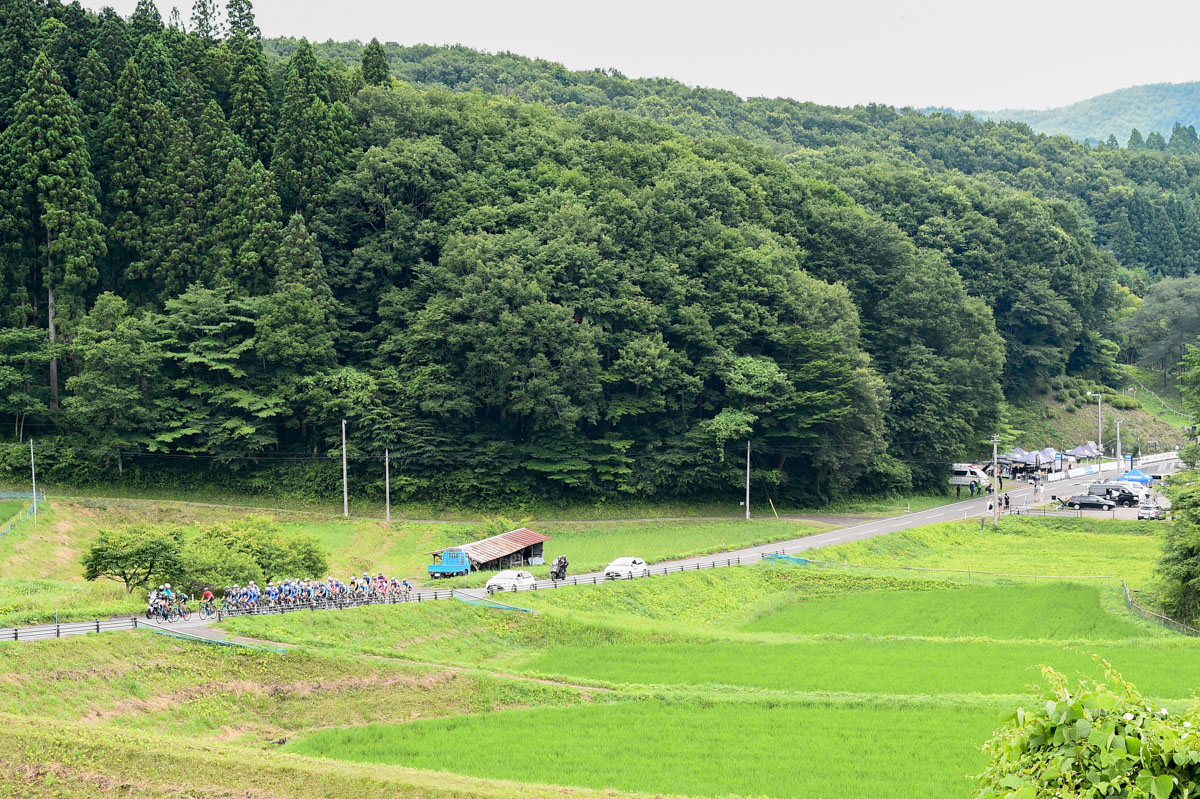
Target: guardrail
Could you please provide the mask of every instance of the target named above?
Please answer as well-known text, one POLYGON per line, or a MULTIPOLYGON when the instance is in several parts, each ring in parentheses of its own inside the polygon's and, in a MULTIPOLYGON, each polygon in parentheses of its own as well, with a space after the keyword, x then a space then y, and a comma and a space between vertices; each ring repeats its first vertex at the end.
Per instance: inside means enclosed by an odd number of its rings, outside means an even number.
POLYGON ((1126 607, 1131 611, 1142 618, 1188 636, 1200 636, 1200 630, 1150 610, 1133 599, 1126 583, 1122 579, 1122 585, 1126 607))
POLYGON ((0 628, 0 641, 27 641, 51 639, 96 632, 129 629, 137 629, 139 621, 137 617, 111 619, 37 625, 18 628, 0 628))

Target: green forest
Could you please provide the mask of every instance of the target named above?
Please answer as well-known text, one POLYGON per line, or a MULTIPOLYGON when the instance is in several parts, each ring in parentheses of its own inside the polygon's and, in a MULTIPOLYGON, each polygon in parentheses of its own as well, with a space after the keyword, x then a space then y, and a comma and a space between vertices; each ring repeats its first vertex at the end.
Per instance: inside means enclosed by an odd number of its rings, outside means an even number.
POLYGON ((887 107, 829 108, 789 100, 741 99, 731 93, 464 49, 262 39, 249 0, 197 0, 186 20, 140 0, 130 19, 56 2, 0 1, 0 472, 19 480, 35 438, 45 476, 64 483, 205 484, 333 497, 340 481, 342 419, 357 491, 378 496, 388 451, 393 498, 455 504, 710 496, 741 484, 749 440, 756 486, 788 502, 828 501, 853 493, 940 488, 950 462, 976 455, 1004 418, 1006 402, 1035 397, 1064 374, 1118 387, 1128 361, 1173 369, 1195 335, 1164 349, 1160 337, 1186 315, 1200 255, 1200 150, 1194 130, 1181 127, 1169 142, 1087 145, 1009 125, 887 107))
POLYGON ((1155 133, 1167 138, 1177 124, 1188 127, 1200 124, 1200 82, 1138 85, 1113 91, 1068 105, 1044 110, 1005 110, 982 115, 992 118, 1025 122, 1040 132, 1051 134, 1064 134, 1078 140, 1106 141, 1112 135, 1124 141, 1135 128, 1142 137, 1155 133))

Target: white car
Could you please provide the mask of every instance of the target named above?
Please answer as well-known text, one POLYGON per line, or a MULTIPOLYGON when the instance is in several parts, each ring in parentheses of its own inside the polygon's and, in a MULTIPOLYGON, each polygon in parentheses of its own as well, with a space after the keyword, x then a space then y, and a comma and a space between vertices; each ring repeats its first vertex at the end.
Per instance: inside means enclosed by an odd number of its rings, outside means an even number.
POLYGON ((604 574, 607 579, 631 579, 635 577, 648 577, 650 572, 648 566, 644 560, 634 557, 622 557, 612 561, 605 569, 604 574))
POLYGON ((530 588, 535 584, 535 577, 527 571, 509 570, 503 570, 488 580, 485 585, 485 590, 490 594, 500 591, 515 591, 530 588))

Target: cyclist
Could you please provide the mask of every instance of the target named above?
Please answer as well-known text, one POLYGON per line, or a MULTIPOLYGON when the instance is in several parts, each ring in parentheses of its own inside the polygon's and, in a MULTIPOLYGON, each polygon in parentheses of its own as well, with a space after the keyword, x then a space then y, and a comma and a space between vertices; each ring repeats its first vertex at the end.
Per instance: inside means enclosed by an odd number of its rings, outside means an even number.
POLYGON ((412 586, 409 580, 406 577, 401 584, 404 594, 406 601, 411 597, 412 590, 412 586))
POLYGON ((174 599, 174 596, 169 583, 165 583, 160 591, 160 598, 161 614, 164 619, 167 618, 174 599))
POLYGON ((189 595, 181 588, 176 595, 176 606, 179 610, 181 616, 189 612, 187 606, 190 599, 189 595))
POLYGON ((207 609, 210 614, 215 613, 214 595, 210 587, 206 586, 200 598, 201 607, 207 609))

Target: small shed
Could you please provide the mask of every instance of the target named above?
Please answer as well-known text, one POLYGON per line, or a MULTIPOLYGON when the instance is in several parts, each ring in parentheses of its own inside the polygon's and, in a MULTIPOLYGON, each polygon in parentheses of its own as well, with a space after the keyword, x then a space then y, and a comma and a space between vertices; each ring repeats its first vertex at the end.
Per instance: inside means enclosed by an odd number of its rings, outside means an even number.
MULTIPOLYGON (((514 530, 474 542, 456 546, 451 548, 465 552, 474 569, 493 570, 531 565, 538 565, 544 562, 544 542, 550 540, 548 536, 533 531, 527 528, 519 528, 514 530)), ((429 553, 438 559, 444 550, 440 549, 429 553)))

